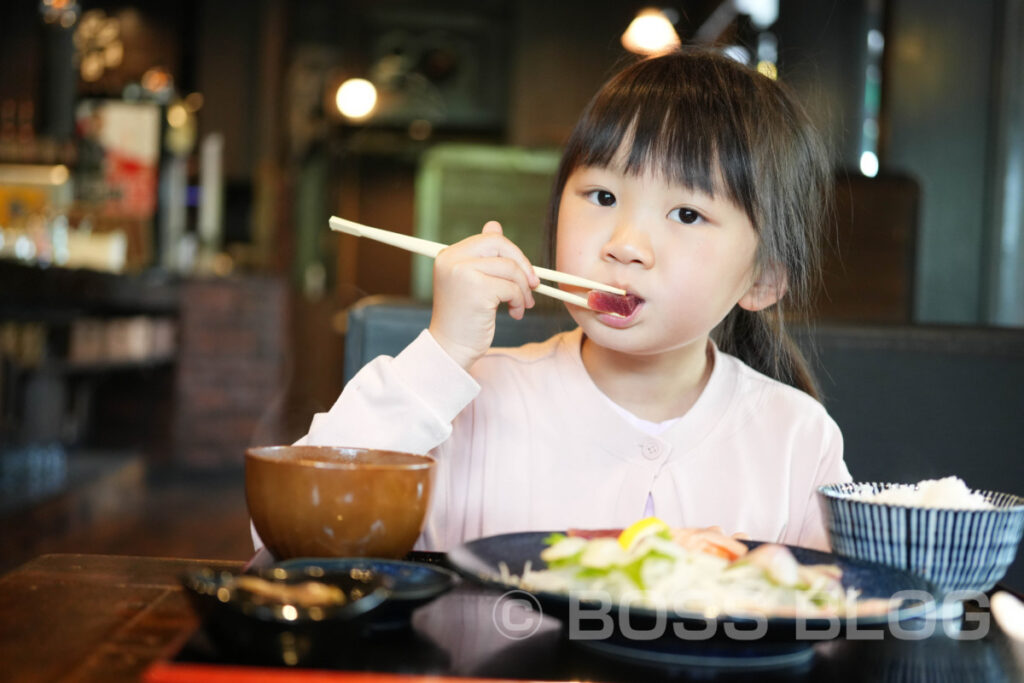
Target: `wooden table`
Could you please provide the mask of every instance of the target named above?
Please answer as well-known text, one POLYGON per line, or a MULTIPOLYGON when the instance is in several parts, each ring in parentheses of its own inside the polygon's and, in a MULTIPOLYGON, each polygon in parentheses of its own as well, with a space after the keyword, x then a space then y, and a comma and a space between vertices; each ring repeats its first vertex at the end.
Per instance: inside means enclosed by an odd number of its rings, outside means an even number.
MULTIPOLYGON (((162 558, 92 555, 43 555, 0 577, 0 681, 104 681, 236 680, 241 669, 201 663, 166 663, 169 658, 199 626, 178 580, 187 569, 202 566, 238 570, 243 563, 162 558)), ((364 660, 371 671, 351 672, 263 669, 264 680, 369 682, 524 679, 633 681, 661 679, 667 672, 654 672, 604 659, 565 642, 558 622, 546 616, 537 634, 516 642, 495 632, 491 620, 498 593, 466 583, 414 613, 412 634, 402 640, 367 643, 364 648, 378 651, 364 660)), ((1010 643, 993 622, 983 639, 957 640, 941 636, 913 642, 895 640, 855 642, 846 639, 815 644, 813 660, 801 669, 752 674, 709 670, 672 672, 675 677, 723 680, 933 680, 938 676, 969 680, 1024 680, 1024 647, 1010 643)))
POLYGON ((15 681, 137 681, 152 662, 166 652, 172 641, 198 626, 178 579, 188 568, 206 566, 237 570, 243 563, 100 555, 43 555, 0 577, 0 679, 15 681))

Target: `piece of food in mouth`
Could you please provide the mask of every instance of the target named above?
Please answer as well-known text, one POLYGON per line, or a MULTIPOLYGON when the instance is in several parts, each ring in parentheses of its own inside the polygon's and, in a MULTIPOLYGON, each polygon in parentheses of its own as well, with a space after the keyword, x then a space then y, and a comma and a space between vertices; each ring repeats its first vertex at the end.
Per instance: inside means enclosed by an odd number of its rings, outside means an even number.
POLYGON ((601 291, 593 290, 588 293, 587 301, 590 308, 603 313, 609 313, 623 317, 627 317, 632 314, 642 300, 638 296, 632 294, 620 295, 601 291))

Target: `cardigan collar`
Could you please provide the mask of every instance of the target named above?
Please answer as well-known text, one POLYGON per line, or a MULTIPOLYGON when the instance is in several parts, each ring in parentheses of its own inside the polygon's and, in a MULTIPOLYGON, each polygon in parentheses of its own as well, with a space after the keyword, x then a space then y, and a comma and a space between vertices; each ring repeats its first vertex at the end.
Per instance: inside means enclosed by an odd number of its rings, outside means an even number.
POLYGON ((584 413, 584 419, 593 441, 617 457, 631 461, 653 461, 652 450, 662 448, 665 458, 682 459, 713 432, 732 406, 738 379, 737 368, 733 357, 723 353, 710 341, 713 357, 713 368, 707 384, 694 404, 674 425, 658 436, 651 436, 633 426, 614 410, 587 372, 581 358, 582 329, 578 327, 560 335, 556 352, 563 360, 559 364, 567 404, 584 413))

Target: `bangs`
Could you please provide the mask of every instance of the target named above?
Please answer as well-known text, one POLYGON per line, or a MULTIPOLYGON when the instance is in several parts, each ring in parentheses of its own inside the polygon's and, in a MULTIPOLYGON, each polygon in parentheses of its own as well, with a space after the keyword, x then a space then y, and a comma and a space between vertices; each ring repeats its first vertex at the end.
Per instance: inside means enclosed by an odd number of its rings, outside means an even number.
POLYGON ((739 83, 729 77, 730 65, 678 59, 674 60, 646 60, 627 70, 629 78, 617 77, 591 102, 567 144, 563 161, 566 173, 579 166, 614 167, 628 174, 641 175, 651 172, 670 182, 714 196, 720 193, 745 211, 756 226, 749 144, 745 113, 730 105, 728 97, 713 98, 710 93, 735 90, 739 83))

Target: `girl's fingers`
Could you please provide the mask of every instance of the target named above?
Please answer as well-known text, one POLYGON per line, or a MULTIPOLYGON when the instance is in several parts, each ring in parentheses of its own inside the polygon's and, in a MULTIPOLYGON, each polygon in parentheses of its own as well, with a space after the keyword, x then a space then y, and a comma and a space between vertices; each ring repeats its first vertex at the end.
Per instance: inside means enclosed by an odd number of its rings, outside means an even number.
POLYGON ((506 280, 515 284, 522 294, 526 307, 532 307, 534 303, 533 293, 528 281, 526 273, 514 262, 505 258, 492 257, 492 258, 477 259, 466 263, 479 272, 492 277, 506 280))
POLYGON ((480 235, 471 236, 458 244, 463 245, 474 254, 481 257, 499 257, 511 259, 516 262, 526 275, 530 288, 536 287, 540 282, 529 260, 518 246, 503 236, 502 229, 498 221, 489 221, 484 225, 480 235))
POLYGON ((509 313, 514 319, 521 319, 525 313, 525 309, 528 307, 523 290, 518 284, 511 281, 500 279, 496 288, 497 297, 499 302, 504 302, 508 305, 509 313))
POLYGON ((512 318, 521 319, 526 309, 534 305, 532 288, 540 282, 529 261, 517 246, 503 236, 500 224, 492 221, 485 225, 480 234, 469 237, 441 250, 436 256, 434 264, 434 298, 429 331, 445 351, 463 367, 468 369, 476 359, 483 355, 493 342, 495 311, 502 302, 506 303, 512 318))

